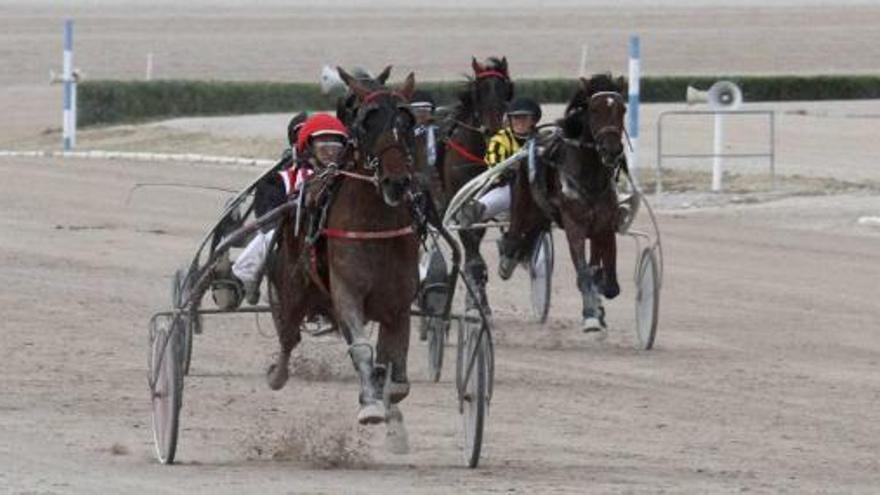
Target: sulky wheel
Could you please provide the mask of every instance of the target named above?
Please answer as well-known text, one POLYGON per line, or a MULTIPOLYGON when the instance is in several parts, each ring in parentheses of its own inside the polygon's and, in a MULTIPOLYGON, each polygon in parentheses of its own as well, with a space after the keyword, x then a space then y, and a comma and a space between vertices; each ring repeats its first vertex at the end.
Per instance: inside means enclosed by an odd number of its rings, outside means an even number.
POLYGON ((658 322, 659 300, 659 284, 657 259, 654 250, 645 247, 640 255, 636 275, 635 283, 636 287, 635 316, 636 332, 640 348, 647 350, 652 348, 655 340, 658 322))
MULTIPOLYGON (((201 318, 197 313, 193 312, 181 315, 183 336, 181 353, 182 367, 185 376, 189 373, 193 344, 193 335, 200 332, 201 318)), ((184 286, 187 282, 187 272, 181 268, 176 271, 172 280, 172 307, 175 309, 182 309, 186 304, 186 291, 184 286)))
POLYGON ((428 352, 428 371, 429 379, 434 382, 439 382, 441 377, 445 347, 448 333, 448 322, 440 317, 428 317, 426 322, 427 326, 428 352))
POLYGON ((156 319, 151 324, 151 343, 149 383, 151 394, 151 408, 155 450, 158 460, 163 464, 173 464, 176 449, 183 389, 182 348, 184 338, 183 321, 180 316, 156 319), (160 328, 158 322, 166 323, 165 328, 160 328))
POLYGON ((488 411, 489 391, 489 355, 488 334, 480 338, 480 323, 465 323, 465 335, 460 340, 465 345, 459 354, 460 358, 459 367, 463 395, 462 406, 465 440, 464 456, 468 467, 475 468, 478 464, 484 439, 485 419, 488 411))
POLYGON ((554 249, 551 231, 541 232, 535 244, 529 264, 529 274, 531 285, 531 302, 532 314, 535 321, 542 324, 546 322, 550 308, 552 277, 554 258, 554 249))

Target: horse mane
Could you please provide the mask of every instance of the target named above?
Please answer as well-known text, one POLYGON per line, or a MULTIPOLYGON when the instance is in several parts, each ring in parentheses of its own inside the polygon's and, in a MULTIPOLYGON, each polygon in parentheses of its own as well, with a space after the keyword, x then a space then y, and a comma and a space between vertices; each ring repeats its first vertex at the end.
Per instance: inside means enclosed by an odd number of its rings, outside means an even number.
POLYGON ((625 92, 625 86, 621 84, 622 80, 615 80, 609 72, 593 74, 587 82, 587 88, 579 79, 575 91, 570 99, 560 123, 565 137, 570 138, 577 138, 583 135, 584 127, 584 121, 583 114, 586 109, 590 99, 595 94, 601 92, 614 92, 621 93, 625 92))

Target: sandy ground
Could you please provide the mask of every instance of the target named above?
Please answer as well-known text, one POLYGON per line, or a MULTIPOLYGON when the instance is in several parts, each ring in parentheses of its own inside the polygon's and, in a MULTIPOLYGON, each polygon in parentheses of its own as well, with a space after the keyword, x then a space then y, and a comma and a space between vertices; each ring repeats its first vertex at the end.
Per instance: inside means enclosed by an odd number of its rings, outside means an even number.
MULTIPOLYGON (((461 467, 462 424, 456 410, 450 365, 439 385, 425 382, 425 346, 414 340, 410 357, 414 390, 404 405, 412 453, 394 457, 382 449, 382 429, 355 428, 356 383, 342 344, 333 338, 306 339, 297 355, 293 379, 281 393, 268 391, 262 375, 276 348, 269 319, 213 317, 195 343, 192 374, 187 380, 177 467, 160 467, 153 458, 146 371, 148 317, 169 304, 170 276, 189 256, 226 199, 213 191, 171 189, 128 190, 138 182, 173 182, 239 188, 259 172, 247 167, 116 161, 0 158, 0 392, 0 493, 429 493, 470 492, 875 493, 880 482, 880 381, 878 227, 858 223, 859 217, 880 216, 877 128, 880 109, 875 101, 768 105, 777 112, 777 164, 783 187, 773 194, 761 186, 761 163, 740 166, 730 183, 741 191, 723 196, 701 193, 707 165, 670 163, 676 192, 657 200, 667 257, 657 348, 647 353, 633 349, 632 245, 621 243, 622 296, 608 305, 611 335, 601 343, 578 332, 580 300, 559 235, 550 322, 541 327, 527 322, 528 284, 521 270, 509 283, 490 282, 490 296, 496 316, 497 378, 483 462, 476 472, 461 467)), ((612 11, 597 1, 556 0, 541 8, 524 1, 455 2, 434 8, 401 0, 335 0, 321 11, 298 2, 268 0, 247 6, 233 0, 140 3, 129 0, 70 2, 8 0, 0 5, 0 148, 58 148, 61 92, 44 84, 49 69, 60 66, 60 24, 67 14, 77 18, 77 64, 91 77, 141 77, 147 51, 155 53, 156 77, 310 80, 324 61, 379 66, 390 60, 429 79, 459 77, 472 53, 483 55, 505 48, 516 75, 568 75, 576 70, 582 43, 590 43, 590 69, 624 71, 625 38, 633 30, 642 33, 645 73, 877 73, 880 9, 876 2, 749 1, 735 6, 712 0, 653 2, 625 0, 612 11), (512 25, 529 25, 530 38, 510 36, 512 25), (328 28, 358 35, 329 38, 328 28)), ((82 131, 80 147, 274 157, 280 152, 284 115, 224 119, 192 119, 82 131)), ((680 149, 699 152, 709 145, 710 124, 684 123, 666 136, 680 149)), ((642 130, 642 164, 652 166, 658 112, 679 107, 646 104, 642 130)), ((730 124, 731 149, 751 148, 755 124, 730 124)), ((494 267, 494 250, 488 241, 485 251, 494 267)))
POLYGON ((877 194, 788 198, 769 203, 696 210, 665 210, 660 216, 667 256, 659 338, 655 351, 636 352, 632 327, 631 246, 623 243, 620 255, 624 294, 609 305, 611 336, 599 343, 578 332, 579 296, 559 237, 551 319, 544 328, 526 322, 527 283, 521 272, 509 283, 492 282, 490 293, 496 313, 497 381, 483 466, 475 472, 461 467, 461 429, 448 367, 440 385, 424 382, 424 345, 414 341, 411 353, 413 393, 404 405, 412 452, 402 458, 384 453, 381 430, 354 429, 356 385, 341 342, 334 339, 307 339, 296 362, 295 377, 283 392, 272 393, 264 384, 262 372, 276 350, 268 319, 212 318, 195 344, 192 375, 187 379, 178 467, 160 467, 153 461, 146 376, 146 322, 151 313, 167 306, 170 273, 186 259, 224 199, 208 192, 152 189, 137 192, 127 204, 128 189, 136 182, 169 181, 237 187, 256 172, 250 168, 116 162, 0 159, 2 302, 4 313, 0 407, 0 484, 12 493, 182 492, 386 492, 447 493, 453 490, 496 492, 874 492, 878 483, 878 357, 876 283, 879 276, 878 229, 856 224, 857 218, 880 211, 877 194))

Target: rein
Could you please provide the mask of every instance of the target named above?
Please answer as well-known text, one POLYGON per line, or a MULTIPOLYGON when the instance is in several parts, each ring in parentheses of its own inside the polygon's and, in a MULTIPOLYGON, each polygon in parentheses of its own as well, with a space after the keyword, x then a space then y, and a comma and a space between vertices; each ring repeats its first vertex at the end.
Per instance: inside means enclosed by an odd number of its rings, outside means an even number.
POLYGON ((462 145, 451 138, 446 141, 447 148, 451 148, 464 158, 465 158, 471 162, 483 165, 487 165, 483 157, 479 157, 472 153, 468 150, 462 145))
POLYGON ((325 228, 322 232, 326 237, 331 238, 353 240, 375 240, 395 238, 414 234, 415 230, 411 225, 402 228, 376 231, 350 231, 341 229, 329 228, 325 228))

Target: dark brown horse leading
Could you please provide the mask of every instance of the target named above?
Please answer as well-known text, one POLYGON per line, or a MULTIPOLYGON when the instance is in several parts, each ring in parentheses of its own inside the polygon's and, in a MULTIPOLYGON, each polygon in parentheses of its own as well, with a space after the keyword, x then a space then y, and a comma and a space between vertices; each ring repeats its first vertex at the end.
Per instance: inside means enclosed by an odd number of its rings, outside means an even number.
POLYGON ((281 226, 280 254, 272 279, 279 290, 280 318, 278 329, 281 352, 267 375, 272 389, 280 389, 287 382, 290 353, 300 339, 300 324, 306 315, 331 311, 349 347, 349 353, 360 380, 360 408, 357 419, 362 423, 377 423, 387 419, 382 395, 386 372, 390 372, 390 399, 393 404, 401 401, 409 392, 406 364, 410 331, 409 309, 418 285, 418 245, 407 200, 412 179, 413 119, 406 104, 414 88, 414 76, 410 74, 400 92, 393 92, 383 86, 387 71, 375 81, 356 80, 340 69, 340 74, 356 98, 349 125, 355 145, 348 165, 342 163, 338 170, 326 170, 310 183, 308 197, 317 204, 322 191, 331 191, 332 199, 323 212, 327 219, 313 244, 306 239, 306 228, 297 233, 289 220, 281 226), (368 321, 379 321, 380 327, 375 353, 364 327, 368 321))
MULTIPOLYGON (((510 78, 506 58, 490 57, 484 64, 472 58, 473 77, 459 96, 459 102, 452 112, 450 129, 446 140, 444 157, 441 169, 444 195, 447 200, 453 197, 458 190, 473 178, 486 170, 485 156, 487 139, 493 135, 501 128, 508 102, 513 98, 514 86, 510 78)), ((465 252, 465 273, 476 285, 487 309, 485 287, 488 278, 486 264, 479 250, 480 244, 485 234, 485 228, 459 232, 465 252)))
POLYGON ((536 232, 545 227, 549 219, 553 219, 564 229, 577 276, 577 285, 583 297, 583 330, 588 331, 605 330, 604 310, 600 296, 613 299, 620 293, 616 270, 616 234, 619 223, 619 209, 616 182, 618 173, 625 168, 623 140, 623 122, 626 109, 623 97, 625 86, 624 78, 612 79, 608 74, 598 74, 588 80, 582 78, 578 89, 568 104, 560 130, 540 144, 546 151, 531 167, 522 166, 518 171, 512 196, 512 223, 509 237, 519 243, 510 249, 520 255, 528 253, 536 232), (585 242, 590 239, 590 259, 587 263, 585 242))

